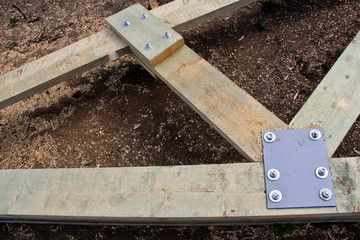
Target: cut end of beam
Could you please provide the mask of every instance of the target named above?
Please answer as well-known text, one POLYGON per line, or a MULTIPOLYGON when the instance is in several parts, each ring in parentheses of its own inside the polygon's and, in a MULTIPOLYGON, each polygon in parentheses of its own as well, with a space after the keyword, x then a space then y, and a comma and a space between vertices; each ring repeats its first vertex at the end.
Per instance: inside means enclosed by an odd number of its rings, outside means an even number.
POLYGON ((133 52, 143 61, 153 66, 160 62, 184 44, 183 38, 174 30, 142 6, 137 4, 107 18, 106 20, 109 25, 125 42, 129 44, 133 52))

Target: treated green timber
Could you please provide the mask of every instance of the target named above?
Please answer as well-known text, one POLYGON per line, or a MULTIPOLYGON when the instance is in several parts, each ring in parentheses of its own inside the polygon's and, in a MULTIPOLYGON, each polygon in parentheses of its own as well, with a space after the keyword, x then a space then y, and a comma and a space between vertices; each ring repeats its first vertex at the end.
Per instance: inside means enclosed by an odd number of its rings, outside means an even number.
POLYGON ((101 168, 76 169, 6 170, 0 170, 0 220, 7 222, 30 222, 103 223, 130 224, 221 224, 254 223, 334 221, 360 221, 359 209, 360 199, 360 158, 347 158, 329 160, 337 202, 337 207, 288 209, 267 209, 264 181, 263 163, 255 163, 161 167, 101 168))

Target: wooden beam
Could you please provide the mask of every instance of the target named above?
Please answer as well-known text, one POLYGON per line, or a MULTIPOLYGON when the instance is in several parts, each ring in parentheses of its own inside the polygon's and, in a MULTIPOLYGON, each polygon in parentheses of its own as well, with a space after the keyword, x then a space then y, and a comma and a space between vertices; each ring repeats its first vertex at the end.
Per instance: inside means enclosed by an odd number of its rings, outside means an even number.
POLYGON ((7 74, 0 76, 0 109, 4 108, 10 105, 47 89, 61 82, 69 79, 90 69, 103 64, 120 56, 130 52, 126 44, 109 28, 100 32, 41 58, 35 61, 25 65, 7 74))
POLYGON ((164 59, 184 44, 184 40, 181 35, 171 28, 141 5, 140 4, 136 4, 113 15, 107 18, 106 21, 110 26, 131 48, 132 52, 136 52, 137 57, 141 59, 148 64, 153 66, 164 59))
POLYGON ((214 18, 223 14, 245 6, 255 2, 255 0, 209 0, 205 1, 201 0, 188 0, 184 1, 182 0, 180 1, 174 1, 153 10, 151 12, 175 30, 179 32, 197 25, 214 18))
POLYGON ((149 68, 186 102, 205 120, 213 127, 244 156, 251 161, 262 161, 261 131, 265 130, 282 129, 286 129, 288 126, 248 94, 215 68, 186 46, 183 46, 164 60, 155 66, 149 68))
POLYGON ((266 209, 266 199, 264 182, 263 163, 255 163, 162 167, 102 168, 74 169, 52 169, 0 170, 0 220, 7 222, 42 222, 46 223, 55 222, 78 223, 145 224, 215 224, 258 223, 333 221, 360 221, 359 205, 360 201, 360 158, 348 158, 346 159, 330 159, 329 163, 331 170, 337 202, 337 207, 326 208, 266 209))
POLYGON ((315 90, 305 104, 290 123, 290 128, 314 127, 312 126, 322 127, 324 131, 324 135, 328 156, 331 157, 359 115, 360 113, 360 32, 359 32, 333 66, 328 73, 315 90))
MULTIPOLYGON (((100 32, 37 60, 0 77, 0 109, 38 93, 56 84, 69 79, 90 69, 99 66, 124 54, 129 52, 128 46, 110 29, 106 29, 100 32)), ((209 0, 209 1, 195 0, 185 1, 177 0, 150 11, 177 31, 183 30, 196 24, 206 21, 223 13, 248 4, 256 0, 209 0)))
POLYGON ((160 46, 155 49, 153 54, 147 54, 147 50, 144 50, 143 45, 138 39, 139 34, 143 34, 149 38, 153 39, 154 43, 160 42, 169 39, 162 39, 162 34, 166 30, 161 21, 149 13, 148 19, 144 20, 138 19, 141 14, 146 13, 146 9, 139 5, 135 5, 116 14, 108 18, 107 21, 111 28, 115 30, 120 37, 125 41, 129 43, 133 52, 140 60, 145 60, 146 68, 150 73, 154 73, 160 78, 228 141, 244 156, 251 161, 262 161, 261 131, 265 130, 284 129, 288 126, 279 119, 238 86, 186 46, 178 47, 178 39, 175 35, 174 45, 179 49, 166 57, 162 52, 169 48, 165 43, 165 47, 160 46), (160 54, 166 58, 155 66, 151 66, 151 61, 160 54), (157 25, 160 31, 151 27, 151 22, 159 22, 157 25), (129 26, 122 26, 122 22, 129 20, 129 26), (147 31, 155 31, 153 32, 144 33, 147 31), (146 26, 150 23, 149 27, 146 26))

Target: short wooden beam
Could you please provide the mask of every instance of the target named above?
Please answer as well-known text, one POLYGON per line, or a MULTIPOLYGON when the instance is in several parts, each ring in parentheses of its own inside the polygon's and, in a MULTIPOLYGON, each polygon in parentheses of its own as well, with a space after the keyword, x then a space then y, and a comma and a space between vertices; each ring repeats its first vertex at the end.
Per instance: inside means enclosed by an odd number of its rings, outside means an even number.
POLYGON ((326 208, 266 209, 266 198, 264 182, 263 163, 253 163, 163 167, 103 168, 73 169, 52 169, 0 170, 0 220, 4 222, 81 223, 142 224, 235 224, 293 222, 307 222, 360 221, 359 205, 360 201, 360 158, 348 158, 344 159, 330 159, 329 163, 331 170, 337 202, 337 207, 326 208))
POLYGON ((360 32, 359 32, 333 66, 328 73, 315 90, 305 104, 290 123, 290 128, 317 127, 322 127, 324 131, 324 135, 328 156, 331 157, 359 115, 360 113, 360 32))
POLYGON ((154 66, 180 47, 184 45, 184 40, 181 35, 150 12, 140 4, 136 4, 113 15, 107 18, 106 21, 110 26, 130 47, 132 51, 136 53, 137 57, 149 65, 154 66))

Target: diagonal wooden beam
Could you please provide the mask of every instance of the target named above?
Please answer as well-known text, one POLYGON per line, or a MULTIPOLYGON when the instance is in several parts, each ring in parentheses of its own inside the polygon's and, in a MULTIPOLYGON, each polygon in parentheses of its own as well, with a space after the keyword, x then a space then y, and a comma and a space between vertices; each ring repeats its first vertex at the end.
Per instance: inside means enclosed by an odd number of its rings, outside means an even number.
MULTIPOLYGON (((39 59, 31 63, 25 65, 7 74, 0 76, 0 109, 4 108, 12 104, 29 97, 63 81, 67 80, 90 69, 103 64, 129 52, 128 46, 110 29, 106 29, 100 32, 39 59)), ((187 1, 177 0, 150 11, 176 30, 180 31, 208 20, 226 12, 245 6, 256 0, 209 0, 205 1, 199 0, 191 0, 187 1)))
POLYGON ((334 181, 334 188, 337 201, 337 207, 324 208, 266 209, 266 198, 264 180, 263 163, 255 163, 162 167, 100 168, 76 169, 0 170, 0 221, 13 222, 38 222, 49 223, 54 222, 75 223, 148 224, 218 224, 292 222, 337 221, 360 221, 359 205, 360 201, 360 158, 347 158, 345 159, 330 159, 329 163, 334 181))
POLYGON ((328 156, 331 157, 359 115, 360 113, 360 31, 352 41, 327 74, 301 109, 290 123, 290 128, 300 128, 314 126, 323 127, 325 140, 328 156))
POLYGON ((288 126, 248 94, 215 68, 186 46, 183 46, 154 67, 148 67, 186 102, 205 120, 213 127, 244 156, 251 161, 262 161, 261 131, 273 129, 284 129, 288 126))
POLYGON ((224 75, 194 52, 183 43, 181 36, 175 33, 163 22, 140 5, 136 4, 105 19, 109 25, 130 47, 135 56, 145 65, 147 70, 161 79, 227 140, 244 156, 251 161, 262 161, 261 131, 272 129, 285 129, 287 125, 224 75), (170 38, 163 38, 165 32, 173 34, 170 38), (152 42, 152 48, 148 49, 143 47, 152 42), (148 16, 142 20, 140 16, 148 16))

